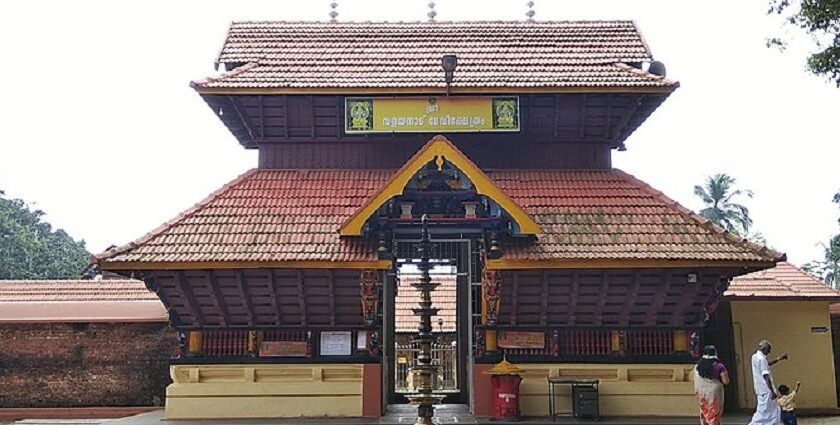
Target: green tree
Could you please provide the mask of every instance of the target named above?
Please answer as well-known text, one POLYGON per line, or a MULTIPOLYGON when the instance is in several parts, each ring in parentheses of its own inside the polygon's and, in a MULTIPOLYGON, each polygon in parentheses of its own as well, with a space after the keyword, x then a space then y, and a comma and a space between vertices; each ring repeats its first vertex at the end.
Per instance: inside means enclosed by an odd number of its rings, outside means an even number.
POLYGON ((752 191, 735 189, 736 179, 726 174, 721 173, 708 177, 703 186, 697 184, 694 188, 694 192, 704 203, 706 207, 699 212, 700 215, 728 231, 743 236, 749 235, 750 228, 753 223, 747 207, 741 204, 734 202, 734 198, 743 195, 752 198, 752 191))
MULTIPOLYGON (((807 61, 808 68, 815 74, 824 76, 831 80, 840 88, 840 0, 770 0, 769 14, 775 14, 783 16, 788 24, 799 28, 810 35, 816 47, 816 51, 808 56, 807 61)), ((785 47, 785 41, 778 38, 768 39, 768 46, 785 47)))
POLYGON ((76 242, 62 229, 53 230, 50 224, 41 220, 44 212, 40 210, 31 210, 23 200, 6 198, 4 191, 0 191, 0 279, 77 279, 90 260, 90 256, 83 241, 76 242))
MULTIPOLYGON (((823 280, 827 284, 840 290, 840 233, 832 237, 827 244, 823 245, 824 251, 824 255, 823 259, 809 262, 802 266, 803 270, 807 271, 819 279, 823 280)), ((840 206, 840 190, 833 196, 833 202, 840 206)), ((840 218, 837 222, 840 223, 840 218)))

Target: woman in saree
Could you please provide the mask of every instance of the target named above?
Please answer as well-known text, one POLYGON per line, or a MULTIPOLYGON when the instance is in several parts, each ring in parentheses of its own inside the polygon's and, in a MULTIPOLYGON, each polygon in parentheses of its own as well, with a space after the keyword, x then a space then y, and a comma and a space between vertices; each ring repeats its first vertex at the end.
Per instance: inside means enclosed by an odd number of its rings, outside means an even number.
POLYGON ((698 362, 695 368, 694 384, 699 403, 701 418, 701 425, 720 425, 724 407, 724 385, 728 385, 730 381, 727 370, 721 361, 718 360, 716 348, 712 345, 708 345, 704 347, 702 358, 698 362))

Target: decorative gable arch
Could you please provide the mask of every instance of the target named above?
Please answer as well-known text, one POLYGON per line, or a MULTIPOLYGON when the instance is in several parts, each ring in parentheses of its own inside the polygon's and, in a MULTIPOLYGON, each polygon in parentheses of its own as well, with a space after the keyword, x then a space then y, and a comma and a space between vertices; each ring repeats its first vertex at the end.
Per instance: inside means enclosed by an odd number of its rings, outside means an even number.
POLYGON ((536 222, 517 204, 500 189, 489 177, 447 139, 441 135, 437 135, 426 144, 395 173, 391 180, 364 204, 347 220, 343 223, 339 230, 340 237, 361 236, 365 223, 384 205, 392 198, 402 195, 406 187, 414 176, 433 160, 440 167, 445 161, 458 168, 473 185, 477 194, 487 197, 494 202, 504 211, 517 226, 519 230, 518 235, 535 236, 540 233, 540 229, 536 222))

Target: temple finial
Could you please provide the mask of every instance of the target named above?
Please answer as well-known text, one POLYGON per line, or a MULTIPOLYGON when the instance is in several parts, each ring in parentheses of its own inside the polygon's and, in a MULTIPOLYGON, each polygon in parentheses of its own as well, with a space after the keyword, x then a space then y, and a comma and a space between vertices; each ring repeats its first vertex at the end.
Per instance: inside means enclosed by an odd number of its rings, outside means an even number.
POLYGON ((330 3, 331 10, 329 13, 330 18, 331 16, 331 21, 329 21, 333 23, 337 22, 337 18, 338 14, 337 9, 336 11, 338 4, 334 1, 330 3))
POLYGON ((436 5, 434 1, 430 1, 428 4, 429 9, 430 9, 427 15, 429 18, 429 22, 435 22, 435 18, 437 14, 437 12, 433 9, 437 6, 436 5))
POLYGON ((533 8, 535 3, 533 0, 529 0, 526 4, 528 6, 528 10, 526 13, 529 22, 533 22, 534 20, 533 18, 535 14, 535 12, 533 8))

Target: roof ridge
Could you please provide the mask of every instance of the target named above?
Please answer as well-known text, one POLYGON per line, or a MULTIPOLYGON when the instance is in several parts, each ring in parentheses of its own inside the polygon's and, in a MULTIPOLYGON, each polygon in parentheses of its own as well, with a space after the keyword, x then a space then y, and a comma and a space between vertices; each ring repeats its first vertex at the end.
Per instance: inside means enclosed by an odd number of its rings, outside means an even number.
POLYGON ((336 22, 317 20, 253 20, 231 21, 230 26, 241 24, 310 24, 332 25, 337 26, 341 25, 362 24, 419 24, 426 25, 471 24, 502 23, 519 24, 530 26, 537 26, 545 24, 572 23, 625 23, 632 24, 638 32, 638 27, 633 19, 596 19, 592 20, 582 19, 571 19, 567 20, 543 20, 535 21, 513 20, 436 20, 430 23, 428 20, 404 21, 389 21, 385 20, 379 21, 340 21, 336 22))
MULTIPOLYGON (((675 89, 681 85, 678 81, 669 79, 664 76, 659 76, 643 70, 634 67, 627 64, 623 62, 617 62, 613 64, 613 65, 622 70, 628 72, 641 76, 655 80, 661 81, 670 85, 674 86, 675 89)), ((589 66, 599 66, 598 64, 588 65, 589 66)))
MULTIPOLYGON (((190 83, 190 87, 197 88, 204 84, 206 84, 225 79, 225 78, 234 77, 247 71, 260 66, 260 61, 252 61, 229 71, 223 72, 215 76, 206 77, 198 80, 192 80, 190 83)), ((220 51, 216 64, 220 63, 222 62, 218 62, 221 57, 222 51, 220 51)))
POLYGON ((735 235, 699 215, 638 178, 617 168, 613 168, 614 172, 624 177, 632 183, 636 184, 640 189, 646 192, 670 206, 676 211, 685 217, 691 219, 704 228, 732 243, 740 246, 748 250, 757 255, 775 263, 781 262, 787 260, 786 254, 778 252, 767 247, 752 242, 747 239, 735 235))
POLYGON ((231 29, 235 23, 235 21, 230 21, 226 30, 224 40, 216 56, 214 63, 216 70, 218 70, 219 63, 223 63, 220 60, 225 47, 227 44, 230 37, 231 29))
POLYGON ((115 256, 126 252, 142 245, 170 228, 179 222, 187 218, 214 200, 221 195, 259 171, 256 167, 245 172, 212 193, 186 210, 180 213, 174 218, 164 223, 160 226, 134 241, 102 253, 95 256, 97 261, 106 260, 115 256))
POLYGON ((635 30, 639 37, 648 55, 652 58, 653 56, 652 49, 651 51, 650 47, 642 33, 636 20, 631 20, 632 25, 635 29, 635 30))

